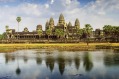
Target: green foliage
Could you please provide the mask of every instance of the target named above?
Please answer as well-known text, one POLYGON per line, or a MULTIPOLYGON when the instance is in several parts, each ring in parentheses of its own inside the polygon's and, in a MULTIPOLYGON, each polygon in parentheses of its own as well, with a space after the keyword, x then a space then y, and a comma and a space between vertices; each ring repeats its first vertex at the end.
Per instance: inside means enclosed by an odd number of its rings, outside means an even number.
POLYGON ((29 32, 27 27, 25 27, 23 32, 29 32))
POLYGON ((111 41, 119 41, 119 37, 118 39, 119 33, 119 26, 118 26, 104 25, 106 26, 103 27, 104 35, 105 33, 105 38, 111 39, 109 40, 111 41))
POLYGON ((21 21, 21 17, 17 17, 16 19, 18 23, 21 21))
POLYGON ((64 36, 64 32, 63 29, 56 29, 55 31, 55 35, 62 37, 64 36))
POLYGON ((1 34, 0 35, 0 39, 4 39, 5 37, 5 33, 1 34))
POLYGON ((47 29, 46 32, 46 33, 48 36, 52 34, 52 30, 51 29, 47 29))
POLYGON ((4 38, 3 37, 2 33, 1 35, 0 33, 0 39, 4 38))
POLYGON ((89 38, 91 34, 93 29, 90 24, 86 24, 85 27, 86 28, 83 28, 86 39, 87 44, 87 46, 89 42, 89 38))
POLYGON ((119 32, 119 26, 116 26, 106 25, 103 27, 103 31, 104 31, 106 35, 110 35, 110 36, 114 34, 116 34, 116 36, 119 32))
POLYGON ((81 29, 78 29, 77 32, 78 35, 81 36, 83 35, 83 31, 85 30, 81 29))
POLYGON ((90 35, 93 29, 90 24, 86 24, 84 29, 83 29, 85 34, 89 37, 90 37, 90 35))
POLYGON ((42 34, 42 30, 40 29, 38 30, 37 31, 38 35, 41 36, 42 34))

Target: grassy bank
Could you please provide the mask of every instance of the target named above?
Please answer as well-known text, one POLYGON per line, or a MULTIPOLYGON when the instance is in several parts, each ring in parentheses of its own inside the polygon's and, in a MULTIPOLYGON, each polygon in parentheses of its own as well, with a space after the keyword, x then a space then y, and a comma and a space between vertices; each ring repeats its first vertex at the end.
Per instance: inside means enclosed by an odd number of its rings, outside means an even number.
POLYGON ((103 49, 111 49, 109 48, 114 49, 119 49, 119 43, 90 43, 88 47, 86 43, 77 43, 73 44, 69 43, 65 44, 67 43, 60 43, 62 44, 56 43, 54 44, 0 44, 0 52, 16 50, 21 49, 48 49, 52 50, 56 49, 61 50, 72 50, 76 51, 81 50, 88 50, 103 49))

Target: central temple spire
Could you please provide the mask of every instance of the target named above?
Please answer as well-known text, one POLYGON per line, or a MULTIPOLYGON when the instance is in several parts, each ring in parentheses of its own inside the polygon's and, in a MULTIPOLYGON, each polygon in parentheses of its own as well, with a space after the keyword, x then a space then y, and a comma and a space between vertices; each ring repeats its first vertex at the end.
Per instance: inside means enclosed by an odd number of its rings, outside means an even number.
POLYGON ((59 21, 58 25, 61 26, 59 25, 64 25, 65 24, 65 20, 63 14, 61 13, 59 17, 59 21))

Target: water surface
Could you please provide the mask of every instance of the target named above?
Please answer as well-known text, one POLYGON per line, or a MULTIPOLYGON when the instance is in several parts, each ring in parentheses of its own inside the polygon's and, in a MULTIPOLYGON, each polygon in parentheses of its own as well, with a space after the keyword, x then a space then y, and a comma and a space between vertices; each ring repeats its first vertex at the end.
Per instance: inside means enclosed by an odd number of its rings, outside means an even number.
POLYGON ((63 51, 53 50, 55 51, 41 50, 34 49, 32 50, 21 50, 13 52, 7 53, 0 53, 0 79, 119 79, 119 55, 118 51, 116 52, 115 52, 112 50, 106 50, 88 51, 63 51))

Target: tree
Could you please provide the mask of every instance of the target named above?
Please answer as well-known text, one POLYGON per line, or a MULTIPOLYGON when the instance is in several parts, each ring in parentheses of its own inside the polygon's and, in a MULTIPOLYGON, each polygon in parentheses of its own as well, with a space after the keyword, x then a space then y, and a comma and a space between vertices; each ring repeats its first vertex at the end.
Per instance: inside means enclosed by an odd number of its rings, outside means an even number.
POLYGON ((7 25, 5 26, 7 39, 11 38, 10 37, 9 33, 10 34, 12 34, 12 30, 8 28, 10 27, 7 25))
POLYGON ((3 35, 1 33, 0 35, 0 39, 3 39, 3 35))
POLYGON ((56 29, 55 31, 55 35, 56 35, 60 38, 64 36, 64 32, 63 29, 56 29))
POLYGON ((19 75, 21 74, 21 69, 18 67, 16 70, 16 74, 19 75))
POLYGON ((18 33, 19 31, 19 22, 21 21, 21 17, 17 17, 16 19, 18 23, 18 33))
POLYGON ((48 36, 48 40, 49 42, 49 37, 52 33, 52 30, 51 29, 47 29, 46 32, 46 33, 48 36))
POLYGON ((85 36, 86 34, 87 46, 89 42, 89 38, 93 29, 90 24, 86 24, 84 30, 85 36))
POLYGON ((40 38, 42 34, 42 30, 40 29, 38 29, 37 32, 39 36, 39 38, 40 38))
POLYGON ((6 33, 2 33, 4 34, 0 34, 0 39, 4 39, 6 35, 6 33))
POLYGON ((119 31, 119 26, 117 26, 105 25, 103 28, 103 29, 105 36, 106 41, 107 39, 112 42, 117 42, 118 41, 119 31))
POLYGON ((23 32, 29 32, 28 28, 26 27, 25 27, 23 32))
POLYGON ((77 35, 79 36, 80 40, 83 34, 83 29, 77 29, 77 35))
POLYGON ((105 32, 105 37, 109 37, 107 38, 111 37, 111 34, 113 29, 111 25, 105 25, 103 28, 104 34, 105 32))

